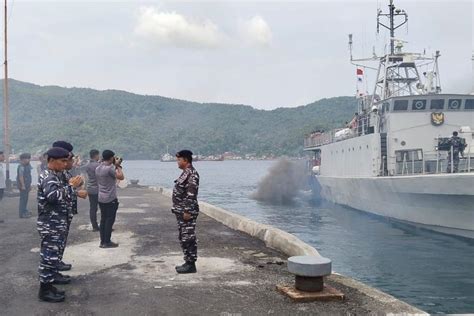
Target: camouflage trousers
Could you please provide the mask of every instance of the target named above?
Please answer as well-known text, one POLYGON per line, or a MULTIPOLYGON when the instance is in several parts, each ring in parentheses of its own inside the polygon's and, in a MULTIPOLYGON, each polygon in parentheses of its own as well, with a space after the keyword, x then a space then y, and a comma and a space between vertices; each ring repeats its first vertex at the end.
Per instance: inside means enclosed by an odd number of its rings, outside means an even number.
POLYGON ((54 277, 58 270, 57 268, 60 261, 60 256, 67 230, 67 215, 57 215, 47 214, 45 215, 39 215, 37 223, 37 227, 41 240, 40 251, 39 278, 41 283, 49 283, 54 281, 54 277))
POLYGON ((66 246, 69 233, 70 229, 71 221, 72 223, 73 215, 75 213, 69 212, 67 218, 67 223, 66 230, 62 245, 61 245, 59 257, 59 261, 62 261, 64 253, 66 246))
POLYGON ((453 156, 453 162, 451 162, 451 156, 452 155, 448 154, 448 160, 447 173, 451 173, 451 164, 453 165, 452 168, 453 173, 457 173, 459 168, 459 163, 460 161, 459 154, 456 154, 456 152, 453 156))
POLYGON ((178 227, 179 231, 179 238, 180 244, 184 254, 184 260, 187 262, 195 262, 197 259, 197 240, 195 232, 196 226, 197 215, 193 215, 193 216, 189 221, 185 221, 182 214, 177 214, 175 213, 177 220, 178 227))

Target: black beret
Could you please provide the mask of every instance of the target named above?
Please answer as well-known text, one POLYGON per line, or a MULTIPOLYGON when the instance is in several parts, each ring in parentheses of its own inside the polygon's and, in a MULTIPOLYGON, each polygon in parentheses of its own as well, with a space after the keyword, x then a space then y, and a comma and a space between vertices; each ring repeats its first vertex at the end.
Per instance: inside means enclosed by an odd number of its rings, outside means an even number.
POLYGON ((20 154, 19 158, 21 159, 19 160, 27 159, 31 159, 31 154, 29 153, 22 153, 23 154, 20 154))
POLYGON ((68 158, 70 153, 66 149, 59 147, 54 147, 50 149, 46 152, 48 158, 55 159, 61 159, 68 158))
POLYGON ((63 141, 55 141, 52 146, 55 147, 59 147, 64 149, 68 151, 68 152, 72 152, 74 148, 69 142, 63 141))

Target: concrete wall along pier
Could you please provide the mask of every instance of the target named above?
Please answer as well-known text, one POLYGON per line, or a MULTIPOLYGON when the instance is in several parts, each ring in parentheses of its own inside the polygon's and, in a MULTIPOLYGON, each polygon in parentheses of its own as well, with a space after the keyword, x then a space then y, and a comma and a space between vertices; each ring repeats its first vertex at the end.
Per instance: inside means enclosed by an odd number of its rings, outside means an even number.
MULTIPOLYGON (((307 244, 293 235, 277 228, 264 224, 258 223, 245 217, 205 202, 199 202, 201 212, 219 222, 232 229, 243 232, 263 241, 267 247, 274 249, 281 252, 289 257, 306 255, 311 256, 320 256, 319 252, 313 247, 307 244)), ((423 311, 418 309, 390 295, 362 283, 346 276, 334 272, 330 277, 332 281, 356 290, 377 301, 382 304, 392 306, 394 310, 403 311, 403 315, 411 314, 428 315, 423 311)), ((171 190, 161 187, 151 187, 152 190, 170 198, 172 194, 171 190)))

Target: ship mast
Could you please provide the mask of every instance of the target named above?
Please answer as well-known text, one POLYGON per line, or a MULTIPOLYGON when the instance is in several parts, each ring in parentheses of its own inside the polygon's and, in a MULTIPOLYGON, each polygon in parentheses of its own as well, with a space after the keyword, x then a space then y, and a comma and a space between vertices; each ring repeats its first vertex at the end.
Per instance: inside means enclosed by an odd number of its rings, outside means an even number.
POLYGON ((363 109, 370 109, 381 101, 392 97, 440 93, 441 91, 438 68, 439 50, 431 57, 427 57, 425 54, 404 52, 403 47, 406 42, 395 37, 396 30, 408 22, 408 15, 404 10, 395 7, 394 0, 390 0, 387 14, 381 8, 377 12, 377 34, 383 28, 389 31, 390 37, 389 45, 390 47, 389 51, 378 57, 374 50, 372 57, 359 59, 354 59, 352 54, 353 38, 351 33, 349 37, 350 60, 354 66, 376 70, 376 79, 372 95, 363 97, 360 103, 363 109), (428 67, 428 65, 433 65, 432 69, 425 71, 421 74, 418 69, 420 67, 428 67), (367 63, 372 63, 377 61, 378 67, 369 66, 367 63), (424 83, 421 76, 424 76, 424 83))
POLYGON ((382 10, 379 10, 377 16, 377 34, 380 30, 380 26, 384 27, 390 31, 390 54, 393 55, 395 54, 395 30, 402 26, 408 22, 408 16, 405 11, 400 9, 396 9, 394 3, 393 5, 393 0, 390 0, 389 9, 389 13, 383 13, 382 10), (389 20, 389 24, 388 26, 380 22, 380 17, 387 17, 389 20), (396 25, 395 19, 400 16, 403 17, 404 21, 396 25))
POLYGON ((10 152, 11 150, 9 132, 9 117, 8 78, 8 65, 7 34, 8 36, 7 27, 7 0, 4 0, 4 91, 3 95, 4 99, 3 110, 4 118, 3 116, 4 140, 4 151, 6 171, 5 178, 5 183, 7 191, 11 190, 10 169, 10 152))
MULTIPOLYGON (((377 17, 377 33, 380 33, 380 26, 390 31, 390 53, 382 58, 380 64, 384 68, 384 73, 383 77, 377 80, 377 84, 382 86, 380 98, 385 99, 395 94, 394 84, 398 85, 403 84, 408 86, 408 91, 412 94, 411 82, 419 81, 419 75, 414 63, 405 64, 404 74, 399 72, 395 64, 405 61, 400 51, 403 46, 401 40, 397 46, 397 51, 395 51, 395 31, 408 22, 408 14, 403 10, 396 8, 392 0, 390 0, 388 13, 384 13, 381 9, 378 10, 377 17), (413 68, 415 71, 414 76, 410 77, 408 68, 413 68), (387 25, 381 22, 381 18, 387 18, 389 23, 387 25), (398 23, 395 21, 400 17, 404 18, 402 22, 398 23)), ((375 98, 377 90, 377 85, 374 90, 373 98, 375 98)))

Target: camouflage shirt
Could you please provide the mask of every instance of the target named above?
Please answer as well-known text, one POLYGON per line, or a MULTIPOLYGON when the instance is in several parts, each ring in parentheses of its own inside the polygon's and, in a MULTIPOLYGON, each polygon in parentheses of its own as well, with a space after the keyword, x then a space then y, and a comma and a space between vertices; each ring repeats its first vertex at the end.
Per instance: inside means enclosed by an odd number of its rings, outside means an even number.
POLYGON ((38 203, 38 215, 52 215, 56 216, 61 215, 67 216, 69 207, 68 204, 71 199, 72 191, 71 187, 64 185, 61 173, 57 173, 51 170, 47 169, 40 174, 39 179, 37 195, 38 203))
POLYGON ((463 152, 465 147, 463 143, 461 138, 457 136, 452 136, 450 139, 450 145, 451 145, 453 149, 453 153, 456 155, 460 153, 458 152, 463 152))
POLYGON ((199 207, 197 199, 199 186, 199 175, 197 171, 191 165, 191 167, 184 169, 182 173, 179 178, 175 180, 175 185, 173 190, 172 201, 173 203, 172 212, 178 214, 189 213, 196 216, 199 212, 199 207))
POLYGON ((66 170, 62 173, 62 174, 61 178, 65 186, 69 187, 69 191, 71 192, 70 199, 68 199, 68 212, 69 216, 71 216, 75 214, 77 214, 78 203, 77 198, 77 192, 69 185, 69 181, 73 176, 71 172, 66 170))

